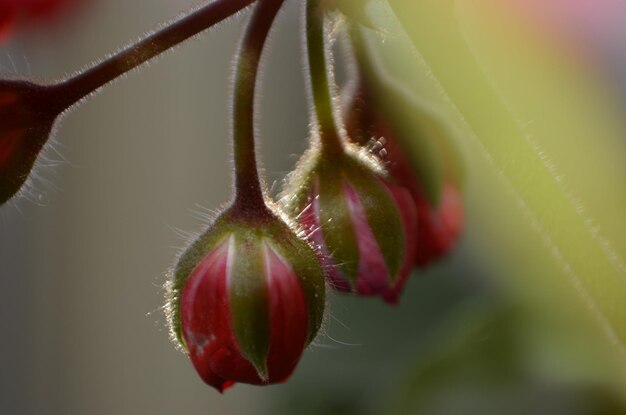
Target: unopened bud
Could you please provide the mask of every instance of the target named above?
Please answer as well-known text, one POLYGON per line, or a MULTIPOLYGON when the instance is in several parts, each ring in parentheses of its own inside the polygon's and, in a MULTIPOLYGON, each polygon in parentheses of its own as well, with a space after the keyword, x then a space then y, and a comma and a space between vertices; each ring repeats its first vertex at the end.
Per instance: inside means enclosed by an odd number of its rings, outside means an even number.
POLYGON ((307 229, 312 240, 319 245, 326 258, 327 271, 336 289, 368 296, 381 296, 386 302, 396 303, 414 262, 416 215, 415 206, 408 190, 387 181, 383 171, 371 160, 348 146, 346 153, 330 159, 315 151, 302 163, 294 174, 283 199, 291 213, 298 217, 299 222, 307 229))
POLYGON ((279 218, 271 214, 261 219, 248 220, 233 210, 228 210, 217 218, 208 231, 194 242, 181 257, 176 267, 168 292, 170 328, 188 354, 195 368, 203 380, 220 391, 237 382, 261 385, 285 381, 294 370, 304 349, 314 338, 321 324, 325 302, 325 284, 323 270, 310 246, 279 218))

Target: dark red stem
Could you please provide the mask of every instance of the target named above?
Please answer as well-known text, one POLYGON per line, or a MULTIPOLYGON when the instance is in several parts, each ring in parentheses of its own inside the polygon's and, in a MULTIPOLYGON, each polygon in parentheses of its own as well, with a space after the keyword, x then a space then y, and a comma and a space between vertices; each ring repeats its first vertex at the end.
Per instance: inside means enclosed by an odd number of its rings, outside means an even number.
POLYGON ((258 3, 249 22, 240 48, 236 71, 234 96, 233 135, 235 173, 235 195, 234 208, 252 212, 267 210, 257 168, 255 145, 254 112, 255 96, 260 60, 267 37, 277 14, 284 1, 280 0, 258 0, 258 3))
POLYGON ((57 87, 67 106, 71 105, 117 78, 171 48, 233 15, 251 4, 257 0, 216 0, 173 23, 167 25, 162 29, 77 75, 61 83, 57 87))

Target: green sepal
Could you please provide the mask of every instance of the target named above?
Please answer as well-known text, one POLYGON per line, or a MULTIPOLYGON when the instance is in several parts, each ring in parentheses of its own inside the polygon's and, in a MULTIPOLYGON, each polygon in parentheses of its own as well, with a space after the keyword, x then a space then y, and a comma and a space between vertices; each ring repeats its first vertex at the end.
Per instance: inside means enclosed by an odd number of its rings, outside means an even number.
POLYGON ((305 153, 298 162, 295 168, 287 178, 285 186, 279 197, 280 204, 284 212, 292 218, 297 218, 309 205, 311 201, 310 198, 316 181, 318 165, 322 157, 319 146, 311 146, 305 153))
POLYGON ((365 212, 367 221, 385 260, 392 284, 399 274, 405 258, 405 239, 406 234, 398 207, 388 189, 386 189, 381 180, 366 163, 358 159, 359 155, 349 155, 344 168, 345 176, 348 180, 349 185, 353 187, 365 212))
POLYGON ((347 202, 344 186, 345 181, 344 174, 344 156, 339 160, 331 160, 323 162, 318 165, 318 173, 319 215, 320 226, 324 241, 329 253, 332 257, 333 261, 345 278, 355 287, 359 267, 360 255, 357 237, 354 230, 354 226, 347 202))
POLYGON ((286 213, 295 219, 306 209, 310 209, 311 198, 316 187, 320 212, 320 226, 324 241, 336 265, 348 281, 355 284, 359 260, 359 249, 345 198, 341 176, 344 156, 340 155, 330 158, 326 157, 321 151, 321 147, 313 146, 305 154, 298 163, 294 171, 290 176, 280 199, 286 213))
POLYGON ((268 379, 267 357, 269 353, 270 335, 268 288, 263 259, 263 236, 260 229, 244 229, 234 234, 235 240, 234 257, 228 280, 228 289, 232 326, 241 353, 256 369, 261 379, 268 379))

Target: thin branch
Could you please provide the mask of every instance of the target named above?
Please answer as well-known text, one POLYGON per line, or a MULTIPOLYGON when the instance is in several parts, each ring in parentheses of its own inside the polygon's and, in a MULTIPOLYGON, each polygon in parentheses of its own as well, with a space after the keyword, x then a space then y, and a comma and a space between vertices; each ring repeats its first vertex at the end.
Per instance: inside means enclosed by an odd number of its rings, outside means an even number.
POLYGON ((263 191, 259 179, 255 149, 254 112, 255 96, 260 59, 267 38, 276 16, 284 0, 259 0, 246 30, 239 53, 235 82, 233 125, 233 138, 235 169, 235 206, 248 210, 266 209, 263 191))
POLYGON ((60 96, 67 101, 67 106, 71 105, 117 78, 141 65, 156 56, 233 15, 251 4, 257 0, 215 0, 207 5, 154 33, 74 77, 67 80, 58 85, 60 96))

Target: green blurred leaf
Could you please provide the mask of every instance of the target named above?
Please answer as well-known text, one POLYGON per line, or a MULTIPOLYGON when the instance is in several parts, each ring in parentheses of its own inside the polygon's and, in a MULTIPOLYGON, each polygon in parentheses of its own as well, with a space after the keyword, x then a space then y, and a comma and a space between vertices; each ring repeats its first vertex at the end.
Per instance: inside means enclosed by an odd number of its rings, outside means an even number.
POLYGON ((439 337, 431 343, 430 351, 418 356, 403 384, 398 388, 389 413, 431 415, 456 414, 473 415, 528 414, 541 415, 604 415, 624 413, 626 408, 617 396, 606 389, 601 384, 566 381, 543 376, 532 369, 528 363, 529 348, 526 343, 529 339, 518 330, 524 319, 516 309, 500 305, 481 303, 467 304, 458 316, 443 327, 439 337))
POLYGON ((596 79, 590 77, 565 54, 541 38, 533 37, 506 9, 506 3, 483 0, 460 2, 449 0, 390 0, 390 4, 402 27, 398 26, 389 9, 378 14, 391 35, 383 39, 386 46, 394 42, 401 46, 386 47, 385 64, 423 96, 448 112, 451 123, 459 127, 464 134, 468 155, 468 213, 474 226, 466 231, 474 249, 493 270, 496 279, 520 305, 528 324, 525 329, 535 333, 537 363, 545 370, 566 376, 607 381, 624 393, 626 385, 626 268, 622 259, 626 250, 626 193, 623 182, 626 175, 624 127, 608 97, 603 94, 596 79), (403 48, 403 27, 414 48, 412 53, 403 48))

